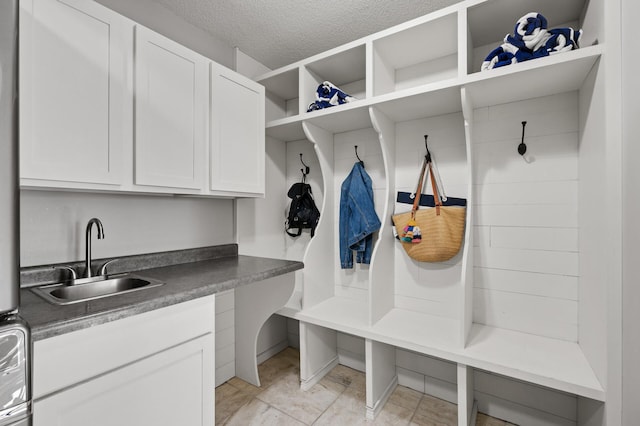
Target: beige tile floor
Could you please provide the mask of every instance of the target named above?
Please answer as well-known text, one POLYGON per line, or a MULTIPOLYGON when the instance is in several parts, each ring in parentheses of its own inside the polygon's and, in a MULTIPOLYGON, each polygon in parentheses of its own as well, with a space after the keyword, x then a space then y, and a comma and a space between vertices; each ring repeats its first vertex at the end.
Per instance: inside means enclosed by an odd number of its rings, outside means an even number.
MULTIPOLYGON (((308 391, 299 390, 299 352, 292 348, 288 348, 258 366, 262 387, 255 387, 235 377, 216 389, 216 425, 235 426, 259 425, 288 426, 311 425, 317 426, 328 425, 334 426, 379 425, 445 426, 457 425, 457 409, 455 405, 402 386, 397 387, 374 422, 365 418, 365 377, 364 373, 339 365, 308 391)), ((510 424, 478 413, 477 426, 514 426, 510 424)))

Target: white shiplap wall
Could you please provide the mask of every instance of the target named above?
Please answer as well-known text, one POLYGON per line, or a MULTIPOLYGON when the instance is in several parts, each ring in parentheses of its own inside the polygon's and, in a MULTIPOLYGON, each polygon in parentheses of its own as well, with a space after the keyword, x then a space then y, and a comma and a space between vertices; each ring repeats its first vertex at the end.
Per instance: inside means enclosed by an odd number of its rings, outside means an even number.
POLYGON ((576 91, 551 96, 478 109, 474 110, 473 161, 476 211, 474 234, 475 249, 474 268, 474 322, 570 341, 577 341, 578 331, 578 100, 576 91), (521 121, 527 121, 525 139, 528 148, 524 160, 517 152, 522 128, 521 121))
POLYGON ((215 321, 215 360, 216 368, 215 375, 216 387, 235 376, 235 346, 234 309, 235 299, 233 290, 230 290, 216 294, 215 303, 216 316, 215 321))

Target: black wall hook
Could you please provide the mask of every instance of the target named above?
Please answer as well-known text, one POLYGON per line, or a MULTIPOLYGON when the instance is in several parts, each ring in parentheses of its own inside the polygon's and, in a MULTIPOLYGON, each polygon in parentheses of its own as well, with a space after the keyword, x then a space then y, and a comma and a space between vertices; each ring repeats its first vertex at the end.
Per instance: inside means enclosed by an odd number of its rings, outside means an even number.
POLYGON ((304 167, 304 169, 301 169, 301 171, 303 174, 304 175, 308 175, 310 171, 310 170, 309 166, 304 163, 303 159, 303 155, 304 154, 300 153, 300 161, 304 167))
POLYGON ((518 146, 517 149, 518 153, 522 156, 526 153, 527 147, 525 143, 524 144, 525 127, 527 123, 526 121, 522 121, 522 135, 521 142, 518 146))
POLYGON ((358 154, 358 146, 356 145, 354 146, 355 152, 356 158, 357 158, 361 166, 364 167, 364 163, 360 158, 358 154))
POLYGON ((426 152, 425 159, 426 157, 427 162, 431 162, 432 161, 431 156, 431 154, 429 150, 427 141, 428 137, 428 135, 424 135, 425 146, 426 152))

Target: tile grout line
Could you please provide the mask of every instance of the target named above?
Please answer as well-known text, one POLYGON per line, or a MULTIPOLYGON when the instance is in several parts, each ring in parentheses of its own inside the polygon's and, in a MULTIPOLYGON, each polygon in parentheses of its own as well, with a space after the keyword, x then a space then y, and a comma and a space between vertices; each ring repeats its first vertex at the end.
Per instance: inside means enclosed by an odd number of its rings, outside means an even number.
MULTIPOLYGON (((339 393, 334 401, 325 408, 325 410, 309 425, 312 426, 317 423, 318 420, 333 406, 344 393, 348 388, 350 385, 349 386, 345 386, 343 390, 339 393)), ((338 382, 329 378, 327 378, 327 380, 331 380, 335 383, 342 384, 338 382)))
POLYGON ((423 395, 421 396, 415 409, 414 409, 410 419, 409 420, 409 426, 412 423, 417 413, 421 403, 422 403, 422 401, 425 397, 423 392, 423 395))
POLYGON ((268 407, 272 408, 277 411, 281 413, 285 416, 294 420, 307 426, 311 426, 311 424, 308 424, 301 420, 296 418, 289 414, 272 405, 268 403, 266 403, 268 407))

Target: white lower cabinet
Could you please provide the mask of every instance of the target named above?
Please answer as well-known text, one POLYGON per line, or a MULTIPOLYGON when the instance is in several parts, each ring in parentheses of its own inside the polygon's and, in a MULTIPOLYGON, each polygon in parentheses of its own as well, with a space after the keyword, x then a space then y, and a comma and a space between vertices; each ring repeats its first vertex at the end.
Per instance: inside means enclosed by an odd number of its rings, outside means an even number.
POLYGON ((212 425, 214 421, 211 408, 214 398, 205 385, 207 381, 206 374, 210 367, 205 365, 212 356, 211 351, 213 335, 210 334, 159 353, 38 401, 34 405, 34 425, 96 426, 187 425, 212 425))
POLYGON ((34 426, 62 425, 66 426, 103 425, 139 426, 144 425, 163 426, 175 425, 194 426, 213 425, 215 417, 215 298, 211 296, 190 301, 35 342, 34 347, 33 390, 34 394, 33 417, 34 426))

